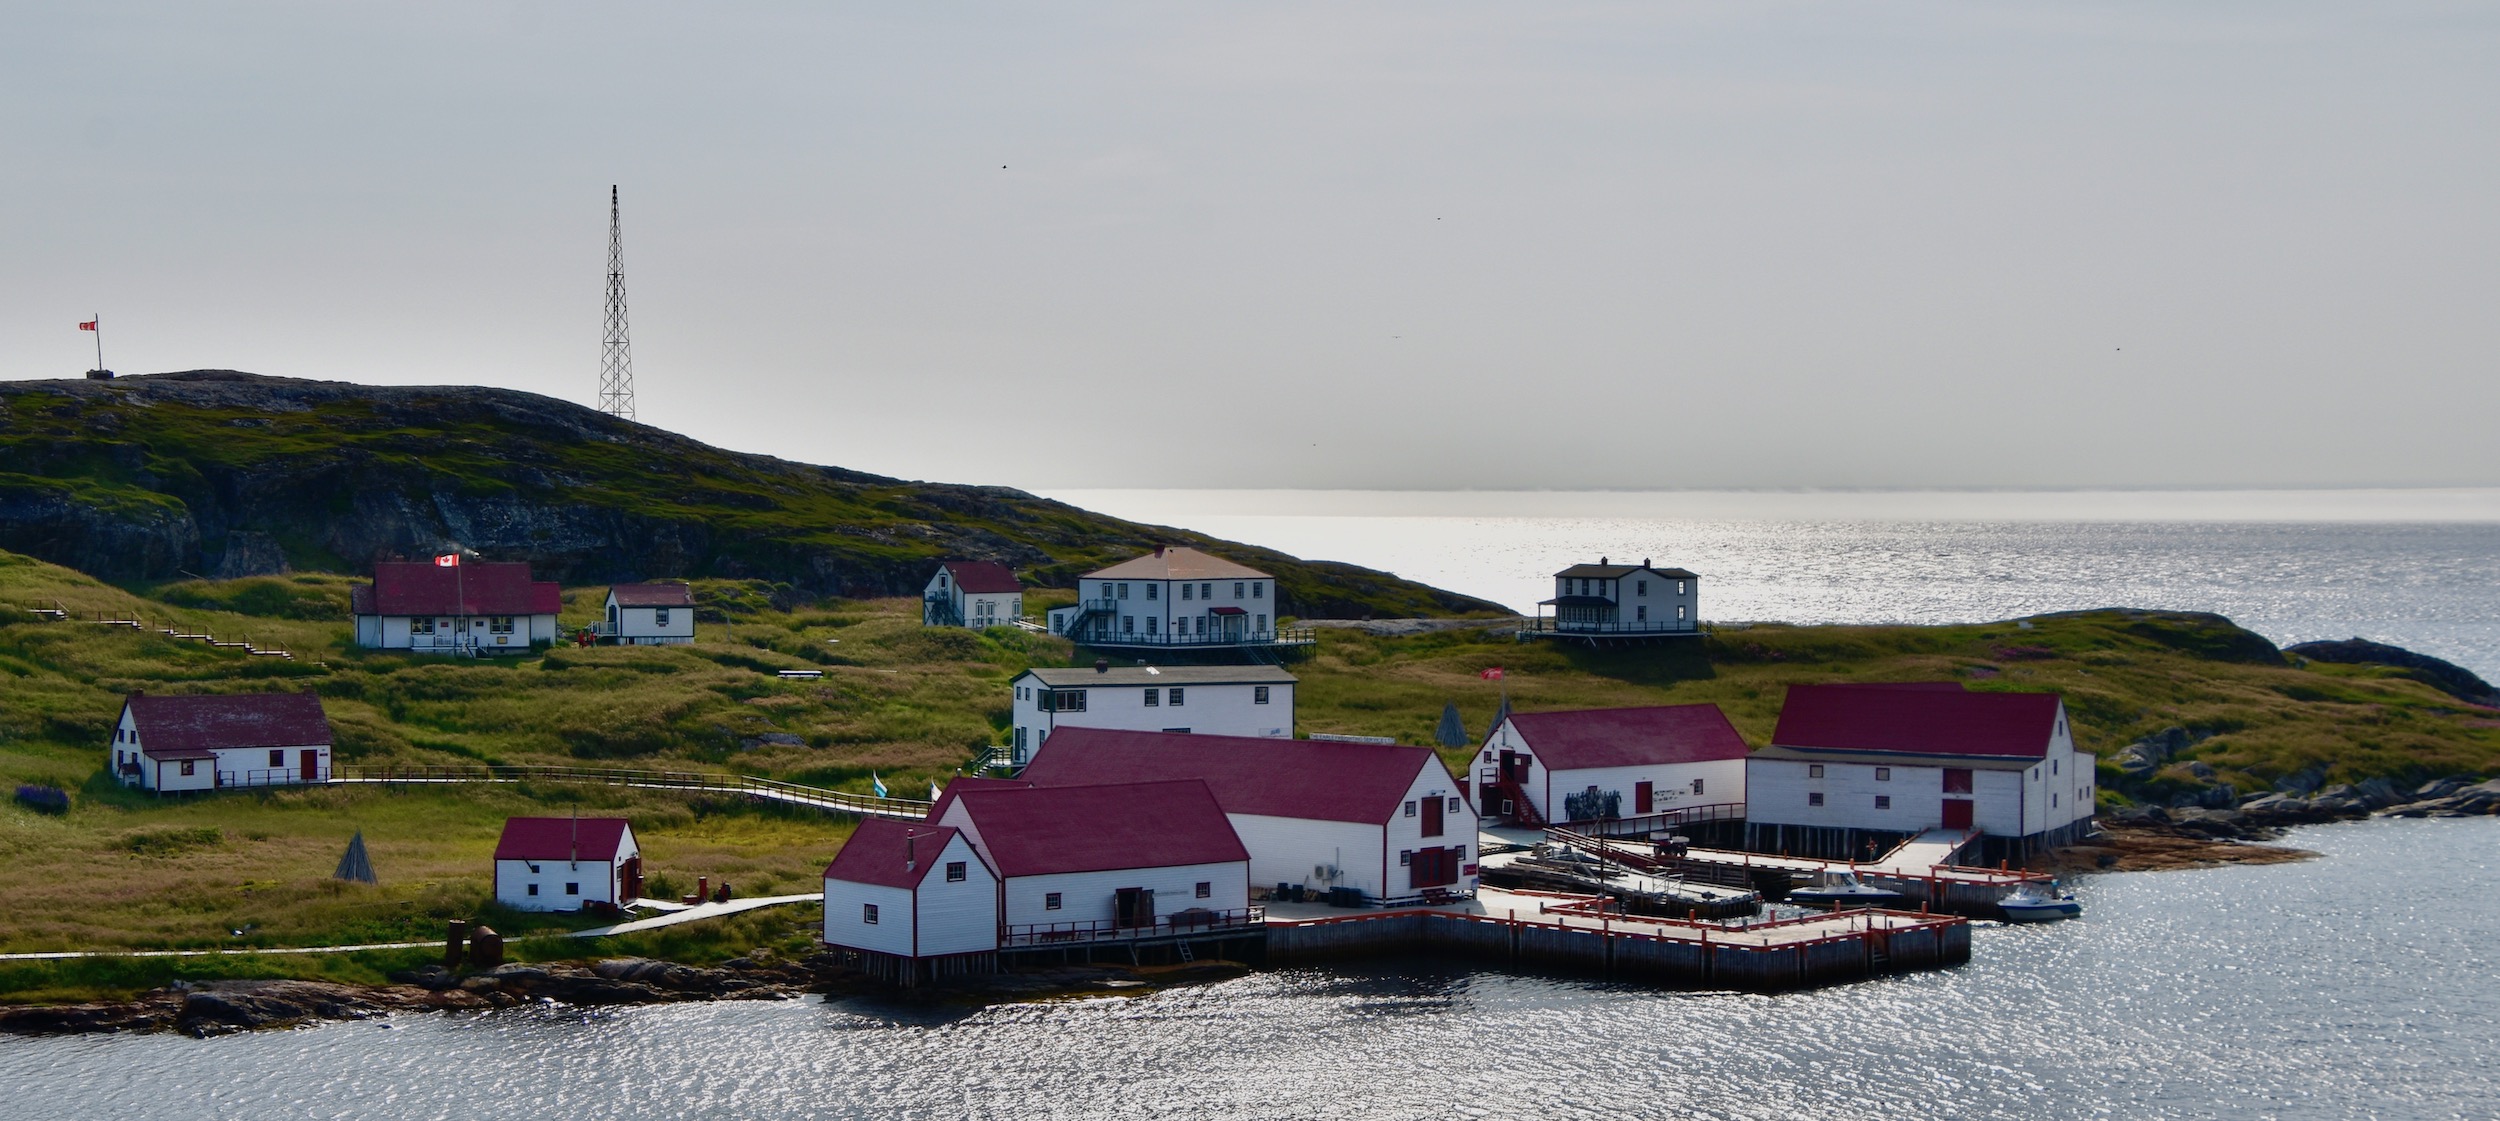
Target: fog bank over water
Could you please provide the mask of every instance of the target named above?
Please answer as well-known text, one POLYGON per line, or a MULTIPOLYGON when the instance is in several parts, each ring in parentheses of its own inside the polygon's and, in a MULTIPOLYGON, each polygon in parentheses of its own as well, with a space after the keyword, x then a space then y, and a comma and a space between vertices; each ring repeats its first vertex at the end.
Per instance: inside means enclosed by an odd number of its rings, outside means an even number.
POLYGON ((2390 642, 2458 662, 2488 678, 2500 677, 2500 489, 2297 491, 1668 491, 1635 492, 1061 491, 1050 495, 1111 514, 1274 547, 1299 556, 1355 563, 1533 612, 1559 567, 1600 558, 1682 566, 1702 574, 1701 616, 1711 621, 1770 620, 1810 623, 1957 623, 2114 606, 2219 612, 2280 643, 2356 636, 2390 642))

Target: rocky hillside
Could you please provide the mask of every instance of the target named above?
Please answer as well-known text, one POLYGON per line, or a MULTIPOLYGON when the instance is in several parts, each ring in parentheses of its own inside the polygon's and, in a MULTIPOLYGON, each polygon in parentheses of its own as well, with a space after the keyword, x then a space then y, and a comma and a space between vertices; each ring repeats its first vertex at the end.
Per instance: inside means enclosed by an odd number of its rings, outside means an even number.
POLYGON ((540 395, 477 387, 383 387, 195 370, 112 380, 0 382, 0 546, 121 583, 305 571, 356 572, 378 557, 426 555, 455 543, 496 559, 529 559, 544 577, 579 584, 664 577, 720 577, 773 580, 799 597, 916 595, 938 557, 1007 562, 1040 586, 1070 586, 1075 574, 1163 543, 1199 545, 1276 574, 1288 614, 1311 616, 1417 616, 1496 612, 1499 606, 1349 565, 1302 561, 1276 552, 1110 518, 1003 487, 919 483, 735 452, 540 395))

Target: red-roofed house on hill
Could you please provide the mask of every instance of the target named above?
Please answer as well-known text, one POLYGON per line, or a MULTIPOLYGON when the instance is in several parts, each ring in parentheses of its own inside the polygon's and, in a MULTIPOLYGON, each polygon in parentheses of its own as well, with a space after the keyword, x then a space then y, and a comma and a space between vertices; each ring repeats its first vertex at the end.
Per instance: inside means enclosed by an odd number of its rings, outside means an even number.
POLYGON ((2076 750, 2062 702, 2056 694, 1975 692, 1946 683, 1790 686, 1770 746, 1748 759, 1747 843, 1759 849, 1855 858, 1926 830, 1977 831, 1983 859, 2013 858, 2078 840, 2092 828, 2096 781, 2092 758, 2076 750))
POLYGON ((949 792, 936 823, 963 831, 1001 879, 1000 932, 1005 945, 1036 944, 1056 938, 1083 939, 1129 930, 1221 925, 1248 916, 1248 855, 1206 783, 1193 780, 1047 788, 987 783, 949 792))
POLYGON ((1644 816, 1708 805, 1740 806, 1745 802, 1747 746, 1716 704, 1703 704, 1512 714, 1490 732, 1477 761, 1481 806, 1488 815, 1537 823, 1644 816))
POLYGON ((121 784, 159 792, 316 783, 330 780, 333 737, 318 696, 310 692, 207 696, 165 696, 134 693, 127 697, 112 736, 112 772, 121 784))
POLYGON ((688 644, 695 640, 694 601, 687 583, 616 584, 608 590, 603 621, 594 631, 600 640, 625 645, 688 644))
POLYGON ((1270 574, 1184 546, 1158 546, 1155 551, 1084 575, 1078 581, 1078 602, 1048 612, 1049 630, 1085 646, 1107 650, 1141 649, 1236 650, 1304 648, 1317 644, 1310 629, 1282 627, 1284 605, 1279 601, 1276 580, 1270 574))
POLYGON ((995 971, 999 936, 1000 879, 965 833, 947 825, 864 818, 824 872, 824 942, 832 949, 856 955, 864 972, 908 986, 950 975, 995 971))
POLYGON ((508 818, 494 855, 494 895, 498 903, 523 911, 574 911, 590 904, 624 905, 639 899, 643 888, 643 867, 638 845, 626 818, 516 817, 508 818))
POLYGON ((554 642, 562 591, 557 583, 533 581, 528 564, 521 562, 483 562, 462 557, 456 565, 438 561, 377 561, 372 582, 350 590, 357 645, 371 648, 466 654, 520 653, 535 644, 554 642))
POLYGON ((1413 746, 1064 727, 1017 777, 1041 787, 1174 780, 1200 780, 1210 790, 1248 853, 1250 880, 1259 884, 1359 891, 1367 903, 1415 902, 1432 893, 1471 895, 1477 884, 1477 819, 1458 782, 1431 749, 1413 746))
POLYGON ((950 560, 941 562, 924 590, 924 625, 976 628, 1011 624, 1023 616, 1023 587, 1009 567, 994 562, 950 560))

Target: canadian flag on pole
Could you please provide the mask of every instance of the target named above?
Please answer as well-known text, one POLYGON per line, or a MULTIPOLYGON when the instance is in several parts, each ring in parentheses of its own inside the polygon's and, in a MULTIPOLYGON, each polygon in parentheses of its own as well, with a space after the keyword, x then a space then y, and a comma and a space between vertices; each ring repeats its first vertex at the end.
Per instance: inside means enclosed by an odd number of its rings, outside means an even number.
POLYGON ((93 332, 98 330, 98 321, 94 320, 80 322, 79 327, 80 330, 93 332))
POLYGON ((434 563, 439 567, 458 567, 460 559, 458 553, 437 555, 434 559, 434 563))
POLYGON ((1506 676, 1502 667, 1489 667, 1480 671, 1479 675, 1482 680, 1502 680, 1506 676))

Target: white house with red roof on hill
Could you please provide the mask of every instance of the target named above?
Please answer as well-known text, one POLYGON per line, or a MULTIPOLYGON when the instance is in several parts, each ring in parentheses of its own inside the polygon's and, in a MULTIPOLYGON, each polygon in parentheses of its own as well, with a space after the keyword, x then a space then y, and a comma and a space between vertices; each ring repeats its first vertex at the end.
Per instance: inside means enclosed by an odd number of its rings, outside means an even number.
POLYGON ((494 896, 499 904, 526 911, 574 911, 593 904, 621 906, 639 899, 643 889, 643 868, 639 847, 625 818, 516 817, 507 819, 494 855, 494 896))
POLYGON ((994 868, 963 831, 947 825, 865 818, 824 871, 824 942, 831 948, 859 954, 865 972, 905 985, 963 972, 987 972, 995 969, 1000 932, 1001 881, 994 868))
POLYGON ((111 772, 122 785, 163 792, 328 782, 330 778, 333 737, 318 695, 309 692, 203 696, 170 696, 135 693, 128 696, 113 730, 111 772))
POLYGON ((1030 944, 1055 938, 1081 939, 1118 932, 1219 925, 1244 920, 1249 908, 1248 854, 1205 783, 1194 780, 1041 788, 1014 782, 956 781, 932 810, 933 823, 960 830, 987 860, 1000 879, 999 933, 1007 944, 1030 944))
POLYGON ((1536 823, 1644 816, 1709 805, 1741 806, 1746 800, 1748 747, 1716 704, 1700 704, 1511 714, 1490 731, 1477 760, 1480 805, 1487 815, 1536 823))
POLYGON ((562 591, 557 583, 534 581, 527 562, 487 562, 448 556, 429 561, 377 561, 372 583, 354 587, 350 593, 357 645, 370 648, 465 654, 520 653, 537 643, 554 642, 562 591))
POLYGON ((1747 759, 1747 836, 1754 847, 1841 857, 1858 857, 1929 829, 1978 833, 1984 858, 2015 857, 2079 839, 2092 828, 2096 783, 2092 757, 2076 750, 2061 698, 2051 693, 1970 692, 1954 681, 1941 683, 1797 685, 1788 690, 1771 745, 1747 759))
POLYGON ((1308 630, 1281 627, 1282 607, 1273 575, 1186 546, 1158 546, 1153 553, 1085 574, 1078 582, 1078 602, 1048 612, 1049 630, 1087 646, 1103 649, 1244 649, 1311 646, 1316 642, 1308 630))
POLYGON ((690 644, 695 640, 694 603, 690 586, 681 582, 624 584, 611 586, 606 597, 603 621, 594 631, 600 639, 624 645, 690 644))
POLYGON ((1359 892, 1367 903, 1413 902, 1435 895, 1471 896, 1477 885, 1477 818, 1459 783, 1431 749, 1410 746, 1064 727, 1017 777, 1042 788, 1167 780, 1198 780, 1211 792, 1248 854, 1250 879, 1264 888, 1285 885, 1323 893, 1335 889, 1359 892))
POLYGON ((1010 568, 997 562, 950 560, 942 562, 924 589, 924 625, 965 627, 975 629, 1012 624, 1023 615, 1023 586, 1010 568))

